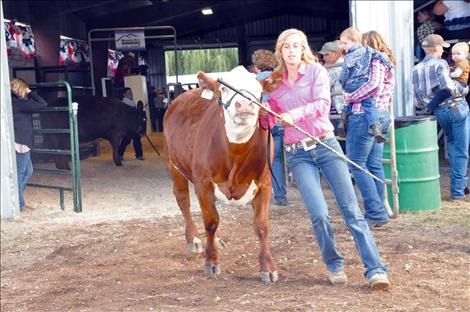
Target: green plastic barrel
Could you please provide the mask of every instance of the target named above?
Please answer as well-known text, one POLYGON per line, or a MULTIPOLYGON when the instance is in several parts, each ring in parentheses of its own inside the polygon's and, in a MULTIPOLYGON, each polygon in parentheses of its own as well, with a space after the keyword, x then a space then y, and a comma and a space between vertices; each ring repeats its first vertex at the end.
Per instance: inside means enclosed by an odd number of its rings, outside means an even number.
MULTIPOLYGON (((400 212, 410 212, 431 211, 441 209, 440 181, 437 136, 437 125, 434 116, 411 116, 395 118, 395 138, 399 193, 399 208, 400 212)), ((390 159, 390 145, 385 143, 383 157, 385 159, 390 159)), ((390 164, 384 164, 385 175, 387 179, 391 178, 390 164)), ((393 207, 393 202, 391 186, 388 186, 388 197, 390 206, 393 207)))

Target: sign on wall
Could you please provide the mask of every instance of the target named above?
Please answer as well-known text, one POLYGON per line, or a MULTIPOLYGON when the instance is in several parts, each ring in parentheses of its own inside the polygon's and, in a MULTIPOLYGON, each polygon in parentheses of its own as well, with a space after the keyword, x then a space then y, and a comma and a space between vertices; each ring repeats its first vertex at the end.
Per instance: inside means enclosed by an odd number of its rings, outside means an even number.
POLYGON ((130 31, 115 31, 116 51, 145 51, 145 37, 144 30, 132 30, 130 31))

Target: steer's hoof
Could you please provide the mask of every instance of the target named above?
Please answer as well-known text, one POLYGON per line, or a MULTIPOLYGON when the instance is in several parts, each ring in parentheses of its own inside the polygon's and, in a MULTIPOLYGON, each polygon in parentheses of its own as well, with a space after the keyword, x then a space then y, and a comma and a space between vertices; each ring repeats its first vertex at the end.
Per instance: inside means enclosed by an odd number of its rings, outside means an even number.
POLYGON ((215 264, 213 265, 205 265, 204 270, 204 272, 210 275, 217 275, 221 273, 220 265, 219 264, 215 264))
POLYGON ((277 281, 278 281, 278 275, 277 271, 273 271, 275 272, 260 272, 260 276, 262 281, 266 283, 273 283, 277 281))
POLYGON ((193 242, 187 244, 187 248, 190 253, 195 254, 199 254, 203 252, 203 248, 202 241, 196 237, 193 240, 193 242))

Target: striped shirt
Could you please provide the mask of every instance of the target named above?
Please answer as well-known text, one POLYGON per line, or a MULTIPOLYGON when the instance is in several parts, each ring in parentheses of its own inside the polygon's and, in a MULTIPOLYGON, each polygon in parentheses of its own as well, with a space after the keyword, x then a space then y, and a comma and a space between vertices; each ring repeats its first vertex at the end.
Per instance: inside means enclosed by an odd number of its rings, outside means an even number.
POLYGON ((363 100, 374 97, 376 101, 376 106, 379 111, 389 110, 390 100, 393 92, 394 80, 394 74, 393 69, 388 67, 381 60, 373 60, 372 62, 368 80, 365 84, 353 92, 345 95, 345 98, 348 102, 353 104, 351 112, 354 113, 364 113, 363 106, 359 103, 363 100))
POLYGON ((343 96, 344 92, 340 82, 339 78, 341 71, 342 63, 344 62, 343 58, 339 58, 335 64, 329 65, 324 65, 327 69, 329 75, 330 81, 331 103, 332 105, 330 113, 335 114, 341 114, 344 104, 345 106, 345 101, 343 96))
POLYGON ((415 106, 419 109, 424 109, 427 104, 434 98, 437 91, 444 89, 449 89, 454 96, 459 96, 455 86, 451 79, 449 67, 446 61, 434 56, 428 55, 423 60, 423 61, 413 67, 412 72, 413 95, 415 100, 415 106))
MULTIPOLYGON (((282 82, 278 89, 270 93, 269 105, 274 112, 281 113, 288 112, 293 117, 295 124, 315 137, 319 137, 334 129, 329 119, 330 103, 330 92, 329 77, 325 68, 317 62, 312 64, 302 64, 298 70, 299 76, 292 86, 287 82, 287 70, 284 74, 282 82)), ((292 127, 285 127, 285 144, 296 143, 307 137, 292 127)))

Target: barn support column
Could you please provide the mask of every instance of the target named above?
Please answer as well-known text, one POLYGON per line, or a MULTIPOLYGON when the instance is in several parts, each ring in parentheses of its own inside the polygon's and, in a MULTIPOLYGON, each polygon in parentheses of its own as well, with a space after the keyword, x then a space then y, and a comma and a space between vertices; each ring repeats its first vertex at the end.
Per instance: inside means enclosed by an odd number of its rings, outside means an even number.
POLYGON ((412 86, 411 81, 411 70, 414 63, 413 45, 414 43, 413 13, 413 1, 378 1, 350 0, 350 24, 363 32, 374 30, 379 32, 390 46, 397 61, 395 81, 394 100, 394 106, 395 116, 408 116, 414 114, 414 110, 413 99, 411 91, 412 86))
POLYGON ((239 65, 249 66, 248 65, 252 63, 251 62, 251 56, 247 56, 248 50, 248 45, 246 37, 245 27, 245 23, 238 25, 237 26, 237 38, 239 38, 237 43, 238 47, 239 65))
MULTIPOLYGON (((0 185, 1 189, 1 218, 13 218, 18 217, 20 213, 19 206, 15 148, 14 143, 13 121, 11 104, 9 70, 1 70, 0 77, 0 107, 1 129, 0 133, 1 151, 0 155, 1 161, 1 181, 0 185)), ((8 62, 6 48, 4 21, 3 12, 3 2, 0 0, 0 35, 0 50, 1 68, 4 69, 8 68, 8 62)))

